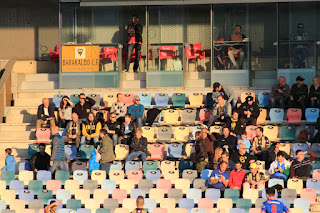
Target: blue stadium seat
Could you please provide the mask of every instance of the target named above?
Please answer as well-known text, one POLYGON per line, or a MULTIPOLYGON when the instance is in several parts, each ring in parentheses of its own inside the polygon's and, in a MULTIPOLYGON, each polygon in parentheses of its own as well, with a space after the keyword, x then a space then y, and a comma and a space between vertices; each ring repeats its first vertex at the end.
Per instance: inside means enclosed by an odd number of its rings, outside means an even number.
POLYGON ((258 97, 259 107, 269 107, 269 100, 270 92, 266 91, 262 91, 264 92, 259 92, 258 97))
POLYGON ((202 196, 202 192, 201 189, 190 188, 187 190, 186 197, 186 198, 191 199, 195 200, 194 201, 194 203, 198 204, 199 198, 200 200, 202 196))
POLYGON ((319 117, 319 109, 317 108, 307 108, 305 112, 306 122, 306 123, 313 124, 317 122, 317 118, 319 117))
POLYGON ((127 161, 125 164, 125 171, 127 172, 131 170, 140 170, 140 162, 138 161, 127 161))
POLYGON ((268 182, 268 186, 269 188, 275 185, 279 184, 283 186, 284 188, 284 180, 283 179, 271 178, 268 182))
POLYGON ((19 193, 24 191, 24 182, 22 181, 17 180, 13 180, 11 181, 10 182, 9 189, 12 190, 14 190, 16 193, 17 196, 19 193))
POLYGON ((25 204, 28 205, 30 200, 33 200, 35 195, 34 191, 32 190, 24 190, 20 192, 19 195, 19 199, 21 200, 25 200, 25 204))
POLYGON ((308 144, 306 143, 294 143, 293 147, 293 151, 292 149, 294 156, 295 156, 296 151, 299 150, 304 151, 302 152, 308 151, 309 147, 308 149, 308 144))
POLYGON ((270 119, 269 125, 270 124, 281 124, 283 122, 284 116, 284 110, 280 108, 271 108, 269 113, 270 119))
POLYGON ((146 197, 146 193, 145 189, 138 189, 136 188, 131 190, 130 198, 135 199, 139 198, 137 197, 139 196, 143 196, 144 198, 146 197))
POLYGON ((144 201, 144 209, 147 209, 148 211, 148 212, 152 213, 155 208, 157 207, 157 203, 156 199, 154 199, 146 198, 144 201))
POLYGON ((31 171, 30 167, 29 162, 20 162, 18 166, 18 171, 26 171, 24 170, 28 171, 31 171))
POLYGON ((161 178, 161 171, 159 170, 148 170, 146 174, 146 179, 152 180, 154 185, 155 183, 156 185, 157 180, 161 178))
POLYGON ((162 93, 157 93, 155 96, 155 108, 167 108, 169 100, 169 98, 168 94, 162 93))
POLYGON ((122 170, 122 162, 120 161, 113 161, 112 165, 110 167, 110 171, 115 170, 122 170))
POLYGON ((185 106, 186 99, 185 94, 186 93, 173 93, 172 98, 172 108, 184 108, 185 106))
POLYGON ((320 157, 320 143, 313 143, 310 148, 310 152, 311 151, 317 155, 317 157, 320 157))
POLYGON ((46 185, 47 181, 52 179, 51 171, 39 170, 37 173, 37 180, 41 180, 43 183, 43 185, 46 185))
POLYGON ((313 179, 311 178, 307 180, 306 184, 306 188, 307 188, 315 189, 316 191, 318 197, 320 194, 320 180, 316 179, 313 179))
POLYGON ((294 201, 294 208, 300 208, 304 210, 304 213, 309 213, 310 205, 310 201, 307 199, 300 198, 296 198, 294 201))
POLYGON ((202 169, 201 175, 201 179, 203 179, 207 180, 207 183, 210 184, 210 177, 213 170, 205 169, 203 171, 202 169))
POLYGON ((296 127, 294 126, 288 126, 286 125, 281 127, 281 140, 284 141, 294 141, 295 139, 296 131, 296 127))
POLYGON ((230 211, 230 213, 246 213, 246 210, 243 208, 231 208, 230 211))
POLYGON ((103 180, 101 184, 101 189, 105 189, 108 190, 109 195, 111 195, 114 189, 116 189, 116 181, 112 180, 105 179, 107 180, 103 180))
POLYGON ((39 152, 39 145, 37 144, 30 144, 28 148, 28 155, 30 160, 32 156, 32 155, 38 152, 39 152))
POLYGON ((141 103, 144 107, 145 108, 150 108, 152 99, 151 94, 144 93, 140 93, 139 95, 140 99, 140 105, 141 103))
POLYGON ((182 146, 181 144, 173 143, 174 144, 169 144, 168 147, 168 154, 167 158, 181 158, 182 156, 182 146))
POLYGON ((73 173, 73 178, 74 180, 78 180, 81 186, 82 184, 83 186, 84 181, 87 180, 88 180, 88 171, 79 170, 75 170, 73 173))
POLYGON ((70 160, 72 160, 76 159, 77 149, 76 145, 72 145, 68 144, 69 145, 65 145, 65 153, 68 157, 69 155, 70 160))
POLYGON ((192 130, 192 136, 194 141, 195 139, 195 133, 198 131, 200 131, 205 127, 201 126, 194 126, 192 130))
POLYGON ((60 103, 62 99, 65 95, 61 94, 56 94, 53 96, 53 100, 52 100, 54 105, 55 105, 56 108, 59 108, 60 107, 60 103))
POLYGON ((184 208, 188 210, 189 211, 194 208, 194 204, 195 204, 193 199, 183 198, 181 200, 180 198, 179 204, 179 208, 184 208))
POLYGON ((288 208, 290 208, 290 200, 285 198, 277 198, 277 200, 282 201, 280 202, 284 203, 284 205, 288 208))
POLYGON ((221 196, 220 189, 208 188, 207 188, 205 192, 205 198, 208 198, 213 199, 214 203, 216 204, 218 200, 221 196))

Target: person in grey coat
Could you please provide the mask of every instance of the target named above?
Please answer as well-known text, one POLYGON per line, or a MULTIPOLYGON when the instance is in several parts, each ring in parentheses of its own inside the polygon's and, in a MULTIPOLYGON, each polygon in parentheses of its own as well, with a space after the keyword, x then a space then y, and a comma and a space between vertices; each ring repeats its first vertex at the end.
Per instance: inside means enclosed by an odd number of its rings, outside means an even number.
MULTIPOLYGON (((213 85, 212 98, 215 106, 217 104, 218 100, 218 96, 222 95, 224 100, 231 104, 233 110, 234 109, 235 109, 237 105, 237 101, 235 97, 235 93, 233 89, 226 85, 222 85, 218 82, 215 82, 213 85)), ((213 107, 215 107, 214 105, 213 107)))

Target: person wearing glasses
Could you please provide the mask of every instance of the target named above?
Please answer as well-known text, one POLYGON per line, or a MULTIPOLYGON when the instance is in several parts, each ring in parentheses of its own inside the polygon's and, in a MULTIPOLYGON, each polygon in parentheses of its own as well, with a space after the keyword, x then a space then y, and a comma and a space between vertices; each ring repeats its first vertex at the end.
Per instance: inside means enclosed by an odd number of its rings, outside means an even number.
POLYGON ((95 103, 95 102, 92 98, 88 97, 83 93, 80 94, 80 99, 78 103, 75 106, 73 111, 77 113, 79 117, 80 120, 84 122, 86 121, 91 110, 91 108, 95 103))
POLYGON ((130 105, 128 108, 128 114, 129 112, 132 116, 132 119, 137 123, 137 127, 140 128, 142 125, 142 118, 144 111, 144 107, 141 103, 140 105, 140 97, 137 95, 135 95, 134 98, 134 104, 130 105))
MULTIPOLYGON (((295 44, 292 50, 292 55, 295 59, 297 63, 297 68, 304 68, 306 67, 304 61, 307 55, 307 45, 305 44, 295 44)), ((303 23, 299 23, 297 26, 297 30, 293 35, 292 33, 291 40, 294 41, 306 41, 310 39, 308 33, 304 31, 304 25, 303 23)))
POLYGON ((108 136, 112 139, 113 143, 113 147, 115 147, 118 143, 118 136, 119 138, 121 124, 120 121, 116 120, 118 119, 118 117, 116 113, 111 113, 110 115, 110 119, 105 123, 103 129, 105 129, 107 132, 108 136))

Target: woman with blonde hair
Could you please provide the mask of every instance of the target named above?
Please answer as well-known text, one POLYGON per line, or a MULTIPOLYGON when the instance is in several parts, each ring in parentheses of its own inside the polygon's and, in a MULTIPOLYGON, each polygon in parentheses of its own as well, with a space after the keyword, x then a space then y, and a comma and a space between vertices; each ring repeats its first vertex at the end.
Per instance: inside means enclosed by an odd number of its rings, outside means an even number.
POLYGON ((223 152, 223 149, 219 147, 218 146, 215 150, 214 156, 213 159, 213 169, 217 169, 220 162, 220 159, 223 152))

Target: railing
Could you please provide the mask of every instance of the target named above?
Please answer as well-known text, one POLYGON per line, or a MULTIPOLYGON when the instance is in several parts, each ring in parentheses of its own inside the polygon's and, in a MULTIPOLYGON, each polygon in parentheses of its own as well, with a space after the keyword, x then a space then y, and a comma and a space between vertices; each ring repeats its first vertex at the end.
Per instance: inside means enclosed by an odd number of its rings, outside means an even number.
POLYGON ((3 117, 4 118, 6 114, 6 108, 10 106, 13 99, 13 97, 11 85, 11 77, 12 69, 15 63, 15 60, 9 60, 9 62, 5 65, 3 69, 1 69, 0 76, 0 123, 3 123, 4 121, 3 117))

